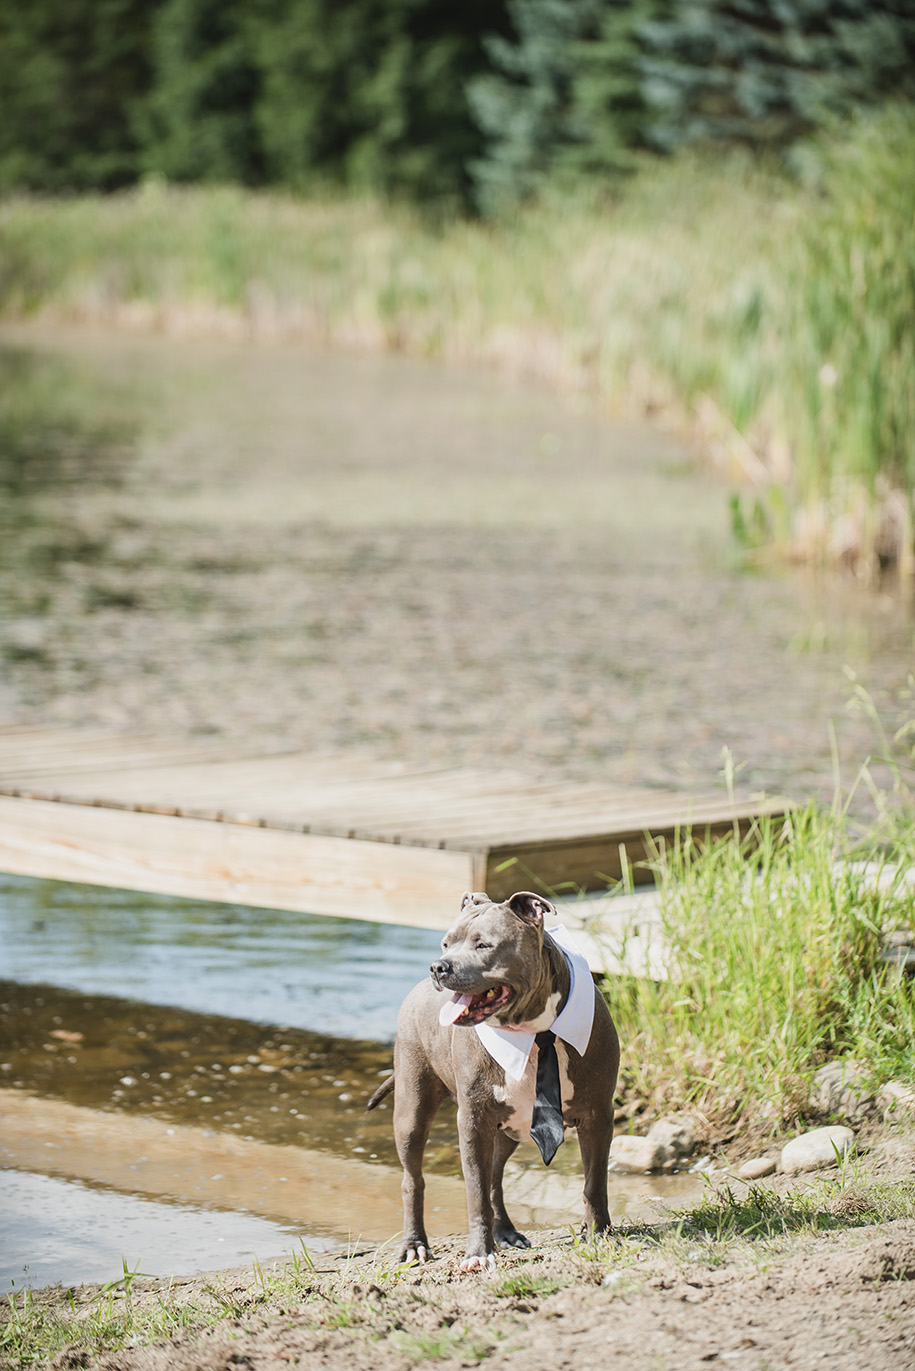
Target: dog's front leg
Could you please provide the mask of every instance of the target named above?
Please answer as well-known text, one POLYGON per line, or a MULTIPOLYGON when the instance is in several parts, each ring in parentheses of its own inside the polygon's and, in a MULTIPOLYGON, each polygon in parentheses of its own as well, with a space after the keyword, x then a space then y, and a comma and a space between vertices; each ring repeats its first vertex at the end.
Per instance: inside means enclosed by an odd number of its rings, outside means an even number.
POLYGON ((497 1129, 495 1121, 484 1112, 474 1108, 468 1101, 463 1101, 458 1108, 458 1124, 461 1159, 467 1197, 469 1233, 467 1249, 460 1266, 461 1271, 495 1270, 495 1246, 493 1232, 493 1210, 491 1196, 494 1142, 497 1129))
POLYGON ((400 1261, 425 1263, 432 1255, 424 1224, 424 1182, 422 1174, 423 1154, 433 1119, 445 1095, 443 1084, 429 1071, 410 1070, 410 1058, 402 1055, 395 1071, 397 1082, 395 1089, 394 1130, 397 1149, 403 1168, 402 1193, 404 1210, 403 1233, 400 1261))
POLYGON ((503 1191, 503 1176, 505 1164, 519 1144, 500 1129, 495 1138, 491 1194, 494 1216, 494 1237, 497 1247, 506 1247, 529 1248, 530 1244, 529 1240, 517 1230, 506 1210, 503 1191))

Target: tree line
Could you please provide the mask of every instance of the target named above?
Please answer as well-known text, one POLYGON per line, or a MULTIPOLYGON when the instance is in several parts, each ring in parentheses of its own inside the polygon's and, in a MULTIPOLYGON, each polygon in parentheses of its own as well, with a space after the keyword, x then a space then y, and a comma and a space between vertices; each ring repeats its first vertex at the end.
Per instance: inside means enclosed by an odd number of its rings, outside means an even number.
POLYGON ((915 0, 28 0, 0 0, 0 189, 54 193, 123 187, 151 175, 177 182, 220 181, 308 190, 329 185, 469 205, 488 213, 513 205, 556 178, 611 177, 625 172, 638 151, 666 152, 712 140, 781 150, 828 121, 889 97, 915 99, 915 0))

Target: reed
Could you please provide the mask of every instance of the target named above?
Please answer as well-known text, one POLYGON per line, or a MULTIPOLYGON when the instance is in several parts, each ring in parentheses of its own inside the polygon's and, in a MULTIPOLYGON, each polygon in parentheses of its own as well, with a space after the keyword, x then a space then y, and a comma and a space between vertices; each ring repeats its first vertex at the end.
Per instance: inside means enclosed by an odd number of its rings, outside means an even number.
POLYGON ((871 852, 871 861, 849 860, 854 841, 843 811, 809 807, 781 821, 762 820, 744 842, 722 841, 704 851, 688 833, 656 862, 662 890, 662 928, 671 974, 670 980, 626 979, 606 988, 624 1047, 623 1087, 655 1113, 680 1108, 694 1109, 713 1134, 760 1128, 774 1133, 804 1117, 811 1075, 820 1064, 838 1058, 864 1063, 875 1085, 894 1077, 911 1078, 914 1065, 915 1001, 910 981, 881 959, 886 930, 914 931, 910 874, 915 850, 906 828, 871 852))
POLYGON ((772 547, 788 556, 844 561, 865 577, 890 564, 911 571, 915 464, 915 339, 915 111, 890 107, 807 151, 802 176, 736 154, 646 162, 620 191, 585 186, 574 194, 545 191, 540 202, 494 224, 435 217, 405 206, 343 196, 299 199, 226 187, 179 188, 152 181, 126 194, 63 199, 13 198, 0 203, 0 310, 7 318, 36 313, 168 331, 308 339, 502 367, 564 388, 589 390, 611 411, 666 412, 691 429, 711 458, 736 480, 735 530, 753 556, 772 547))

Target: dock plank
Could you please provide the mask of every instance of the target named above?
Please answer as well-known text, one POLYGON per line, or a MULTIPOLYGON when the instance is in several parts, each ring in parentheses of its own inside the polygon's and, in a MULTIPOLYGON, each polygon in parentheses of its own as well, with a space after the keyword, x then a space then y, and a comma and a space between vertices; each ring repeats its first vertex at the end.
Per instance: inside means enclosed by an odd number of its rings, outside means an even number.
POLYGON ((472 884, 470 854, 389 845, 125 811, 0 797, 0 869, 10 873, 227 902, 439 929, 451 922, 461 892, 472 884))

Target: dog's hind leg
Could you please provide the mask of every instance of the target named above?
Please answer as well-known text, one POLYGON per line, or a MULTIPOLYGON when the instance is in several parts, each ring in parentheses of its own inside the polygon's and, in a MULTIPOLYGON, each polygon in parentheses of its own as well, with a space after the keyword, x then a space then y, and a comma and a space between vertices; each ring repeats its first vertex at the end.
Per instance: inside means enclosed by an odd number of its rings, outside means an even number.
POLYGON ((612 1114, 602 1110, 577 1119, 577 1127, 584 1177, 584 1196, 585 1212, 584 1229, 600 1233, 610 1232, 612 1228, 608 1206, 608 1168, 610 1144, 613 1132, 612 1114))
POLYGON ((493 1234, 496 1245, 523 1248, 531 1247, 529 1240, 516 1229, 506 1210, 503 1193, 503 1175, 505 1164, 518 1146, 518 1142, 501 1130, 495 1136, 492 1179, 490 1192, 493 1210, 493 1234))
POLYGON ((432 1255, 424 1224, 424 1182, 422 1171, 423 1153, 434 1117, 447 1094, 445 1087, 436 1075, 430 1071, 416 1073, 398 1068, 394 1110, 394 1133, 397 1150, 404 1172, 402 1186, 404 1217, 400 1261, 426 1262, 432 1255))

